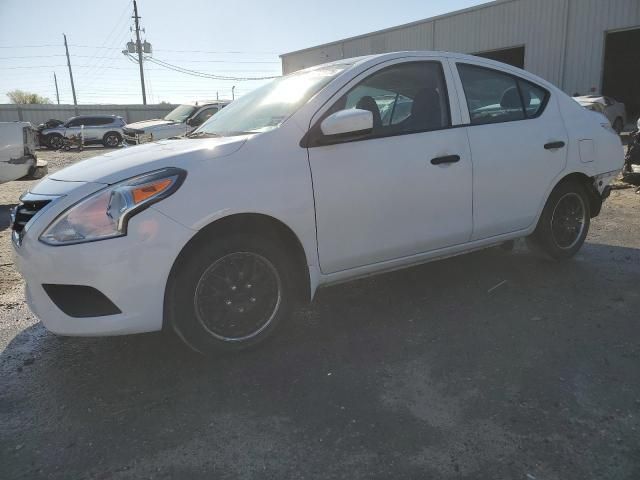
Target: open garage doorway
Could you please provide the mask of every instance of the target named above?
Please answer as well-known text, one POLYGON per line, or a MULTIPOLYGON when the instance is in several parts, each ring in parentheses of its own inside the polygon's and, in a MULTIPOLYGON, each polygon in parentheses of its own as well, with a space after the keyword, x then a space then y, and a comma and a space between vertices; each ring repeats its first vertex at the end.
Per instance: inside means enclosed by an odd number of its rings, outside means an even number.
POLYGON ((484 52, 474 53, 475 56, 477 56, 494 60, 508 64, 519 68, 524 69, 525 47, 521 46, 517 47, 503 49, 484 52))
POLYGON ((640 28, 608 33, 606 37, 602 93, 617 100, 625 103, 628 120, 636 119, 640 113, 640 28))

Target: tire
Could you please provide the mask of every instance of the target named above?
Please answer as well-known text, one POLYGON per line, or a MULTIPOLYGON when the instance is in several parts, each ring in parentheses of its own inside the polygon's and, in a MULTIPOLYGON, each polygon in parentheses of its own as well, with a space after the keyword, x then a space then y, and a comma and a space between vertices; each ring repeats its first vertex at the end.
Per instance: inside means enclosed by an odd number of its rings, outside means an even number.
POLYGON ((589 200, 583 186, 577 182, 568 181, 560 184, 553 190, 547 201, 535 231, 528 240, 535 247, 556 260, 563 260, 573 257, 583 245, 589 230, 591 214, 589 200))
POLYGON ((103 146, 107 148, 114 148, 120 145, 122 141, 122 138, 120 134, 116 132, 109 132, 104 135, 102 142, 103 146))
POLYGON ((165 322, 188 346, 199 353, 212 354, 245 350, 264 342, 289 314, 294 298, 295 287, 292 261, 282 250, 276 240, 247 234, 235 234, 227 236, 203 237, 190 246, 187 256, 179 259, 168 282, 165 298, 165 322))
POLYGON ((617 117, 614 122, 612 128, 619 134, 623 131, 624 127, 624 124, 622 118, 618 117, 617 117))
POLYGON ((59 134, 50 134, 45 137, 46 141, 46 144, 49 149, 57 150, 61 149, 64 145, 63 136, 59 134))

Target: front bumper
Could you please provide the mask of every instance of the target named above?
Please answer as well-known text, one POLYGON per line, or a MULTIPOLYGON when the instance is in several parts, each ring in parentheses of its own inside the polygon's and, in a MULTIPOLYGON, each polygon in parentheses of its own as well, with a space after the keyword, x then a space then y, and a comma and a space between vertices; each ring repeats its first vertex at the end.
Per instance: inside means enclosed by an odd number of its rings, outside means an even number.
POLYGON ((149 134, 142 133, 134 134, 125 132, 123 135, 123 140, 125 144, 130 145, 137 145, 145 143, 153 142, 153 134, 149 133, 149 134))
POLYGON ((34 223, 24 235, 20 246, 14 245, 16 267, 25 279, 27 304, 50 332, 62 335, 79 336, 117 335, 156 331, 162 329, 164 295, 167 279, 175 258, 194 232, 151 207, 131 219, 127 236, 118 238, 81 244, 53 247, 44 244, 37 239, 42 231, 59 212, 60 208, 51 208, 34 223), (45 290, 44 285, 60 285, 85 286, 99 291, 115 305, 120 312, 97 316, 71 316, 61 310, 45 290))

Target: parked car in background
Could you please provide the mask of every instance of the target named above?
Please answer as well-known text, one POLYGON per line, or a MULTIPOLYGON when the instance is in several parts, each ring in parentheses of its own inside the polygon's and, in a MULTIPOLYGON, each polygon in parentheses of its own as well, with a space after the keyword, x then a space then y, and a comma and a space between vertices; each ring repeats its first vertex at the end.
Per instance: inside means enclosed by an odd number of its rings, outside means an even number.
POLYGON ((41 143, 46 146, 52 149, 60 149, 64 144, 64 138, 78 137, 82 135, 84 145, 97 144, 101 144, 107 147, 116 147, 121 144, 123 136, 123 128, 126 124, 122 117, 113 115, 84 115, 70 118, 68 121, 60 125, 49 128, 45 126, 40 132, 41 143))
POLYGON ((227 101, 213 101, 211 102, 196 102, 192 104, 186 104, 180 105, 173 110, 162 119, 155 119, 142 121, 129 124, 123 129, 125 142, 130 145, 134 145, 178 136, 183 136, 189 133, 201 125, 213 115, 230 103, 227 101))
POLYGON ((443 52, 399 52, 337 61, 282 76, 235 101, 184 140, 157 142, 92 158, 53 173, 21 198, 12 232, 17 267, 26 280, 28 305, 50 331, 66 335, 115 335, 171 329, 192 348, 201 352, 247 349, 270 336, 296 303, 312 300, 317 287, 464 253, 525 237, 558 261, 572 257, 580 248, 625 158, 620 138, 602 116, 584 109, 558 88, 523 70, 479 57, 443 52), (389 102, 399 102, 397 115, 389 102))
POLYGON ((30 175, 40 177, 46 175, 46 163, 41 163, 39 170, 36 151, 37 145, 37 131, 33 128, 29 122, 0 122, 0 184, 30 175), (37 171, 40 175, 35 175, 37 171))
POLYGON ((612 127, 617 133, 621 133, 626 122, 626 117, 625 104, 610 97, 598 95, 588 95, 584 96, 573 97, 579 104, 588 109, 594 111, 604 114, 608 119, 612 127))

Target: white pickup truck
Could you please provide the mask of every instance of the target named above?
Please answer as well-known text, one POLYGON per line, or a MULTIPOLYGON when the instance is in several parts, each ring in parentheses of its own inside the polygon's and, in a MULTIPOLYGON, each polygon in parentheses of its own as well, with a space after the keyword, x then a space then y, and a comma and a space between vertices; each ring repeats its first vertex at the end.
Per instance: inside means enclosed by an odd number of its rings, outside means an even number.
POLYGON ((17 122, 0 122, 0 183, 4 183, 30 175, 39 178, 46 174, 46 164, 39 165, 36 155, 37 139, 37 131, 33 128, 29 122, 17 122))
POLYGON ((195 102, 192 104, 184 104, 180 105, 173 110, 162 119, 155 119, 142 121, 128 124, 123 130, 125 143, 129 145, 135 145, 172 137, 186 135, 201 125, 213 115, 230 103, 227 101, 212 101, 208 102, 195 102))

